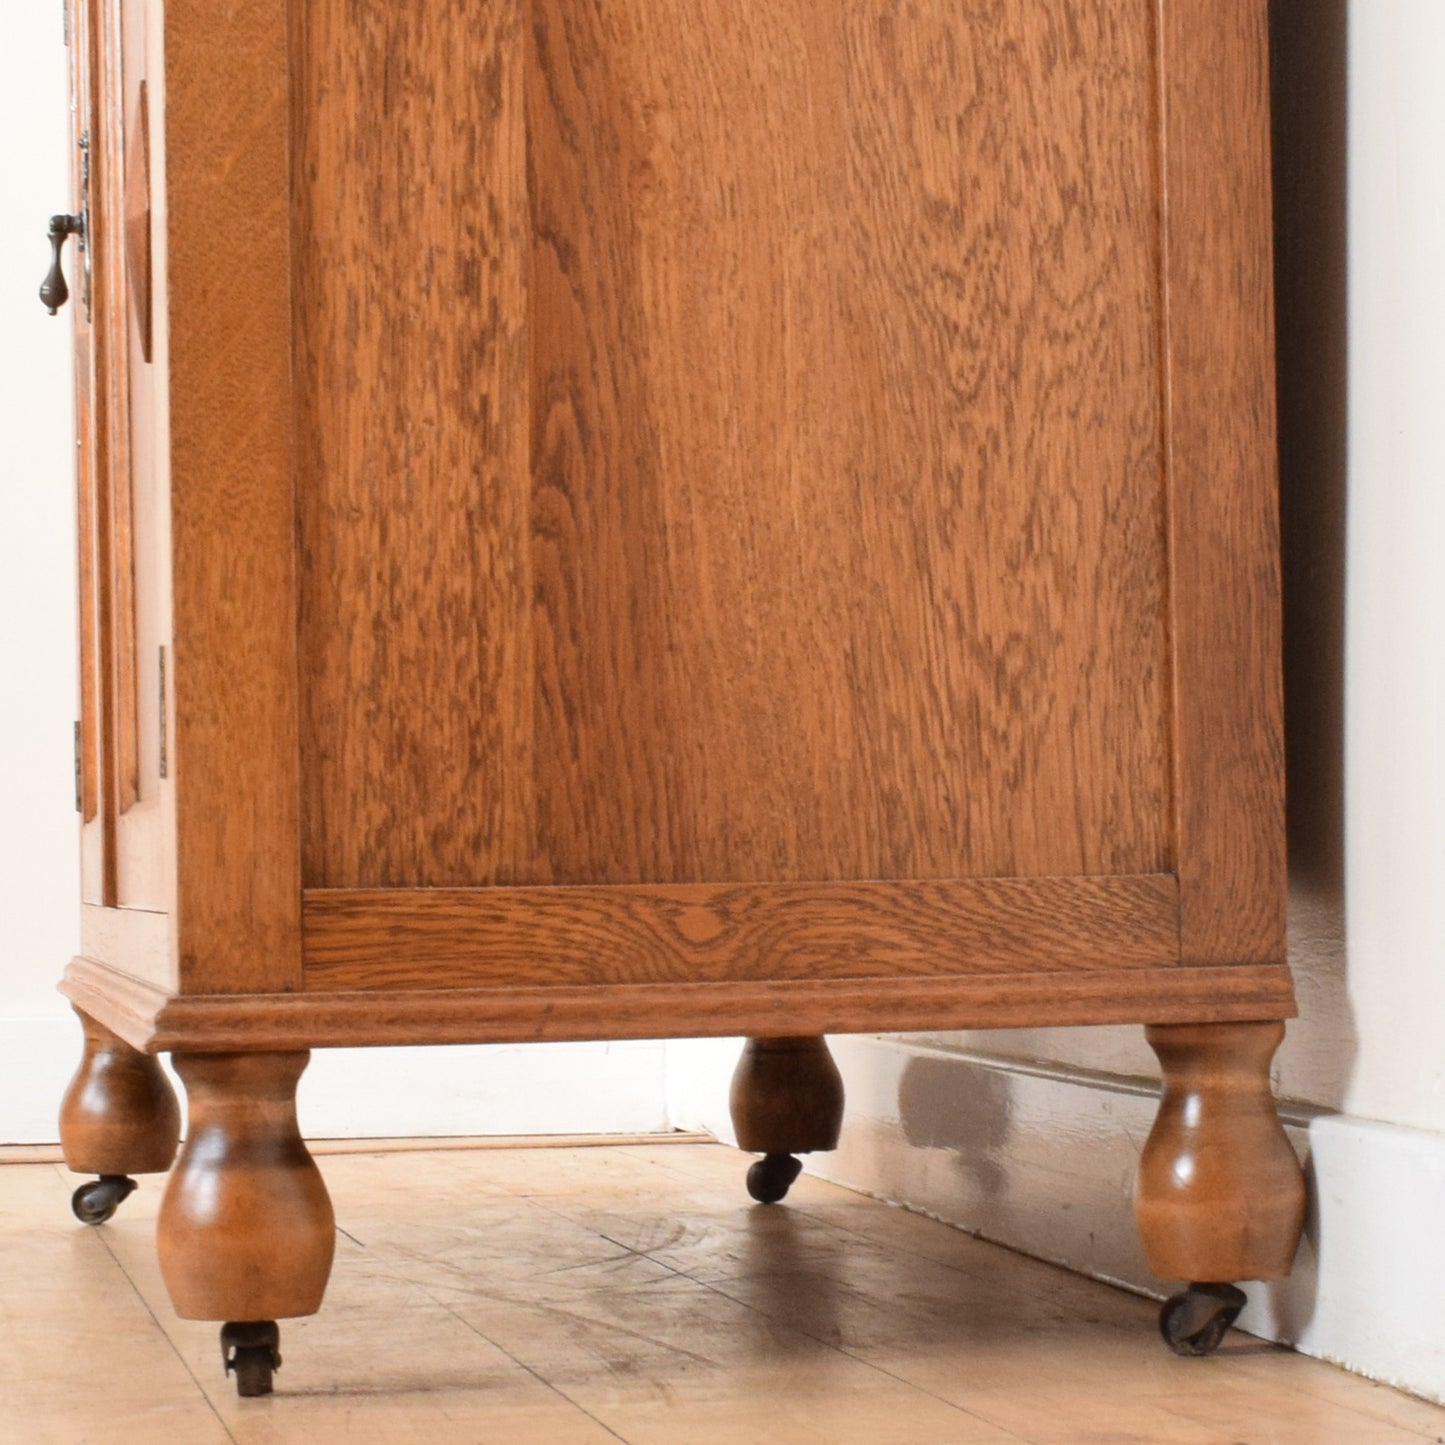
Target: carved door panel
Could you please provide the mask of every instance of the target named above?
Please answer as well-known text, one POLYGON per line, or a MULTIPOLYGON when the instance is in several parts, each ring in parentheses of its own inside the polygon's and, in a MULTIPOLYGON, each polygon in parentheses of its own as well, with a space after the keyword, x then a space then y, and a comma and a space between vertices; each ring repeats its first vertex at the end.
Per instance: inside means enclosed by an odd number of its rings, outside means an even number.
POLYGON ((108 468, 105 388, 98 385, 94 321, 96 294, 93 261, 99 230, 99 207, 94 203, 95 163, 92 134, 97 107, 97 77, 95 73, 95 8, 93 0, 69 0, 66 33, 70 53, 73 157, 72 176, 72 210, 84 226, 70 257, 76 412, 79 591, 80 717, 77 728, 77 799, 82 825, 82 893, 88 905, 115 902, 114 832, 108 757, 109 676, 104 659, 102 532, 97 480, 108 468))
POLYGON ((87 903, 161 909, 168 896, 161 801, 160 648, 164 632, 164 530, 153 368, 149 194, 149 98, 145 75, 147 33, 145 0, 72 0, 67 33, 71 48, 77 204, 85 225, 74 308, 81 575, 81 713, 78 790, 82 814, 84 894, 87 903))
POLYGON ((152 0, 108 0, 112 30, 107 49, 115 69, 106 92, 113 98, 109 124, 111 208, 114 241, 109 254, 115 395, 116 459, 112 484, 117 516, 124 519, 114 556, 117 594, 124 601, 117 628, 118 783, 117 874, 119 901, 127 907, 165 908, 171 893, 163 788, 169 771, 163 720, 165 648, 169 637, 167 474, 161 407, 164 361, 157 351, 151 171, 152 110, 148 60, 161 7, 152 0))

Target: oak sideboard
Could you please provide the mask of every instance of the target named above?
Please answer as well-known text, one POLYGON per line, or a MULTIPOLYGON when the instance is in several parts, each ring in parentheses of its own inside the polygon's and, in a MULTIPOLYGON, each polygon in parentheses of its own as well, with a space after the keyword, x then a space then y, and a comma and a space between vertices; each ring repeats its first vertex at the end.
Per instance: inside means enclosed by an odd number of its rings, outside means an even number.
POLYGON ((1272 319, 1268 58, 1265 0, 484 0, 69 0, 75 154, 72 210, 54 218, 43 300, 72 318, 78 410, 82 709, 76 735, 84 942, 62 985, 84 1023, 84 1056, 61 1117, 80 1219, 103 1223, 144 1172, 170 1170, 158 1228, 159 1262, 179 1314, 217 1322, 242 1394, 270 1391, 281 1321, 321 1307, 335 1228, 324 1183, 297 1130, 294 1088, 314 1047, 711 1035, 746 1037, 732 1102, 755 1200, 781 1201, 805 1153, 836 1144, 844 1100, 825 1034, 1132 1022, 1147 1027, 1165 1076, 1159 1117, 1140 1164, 1135 1209, 1152 1269, 1185 1285, 1160 1316, 1175 1350, 1210 1352, 1244 1303, 1236 1283, 1287 1273, 1302 1227, 1303 1181, 1270 1099, 1269 1062, 1294 1006, 1284 938, 1285 869, 1272 319), (155 1056, 169 1051, 188 1092, 189 1129, 178 1159, 180 1112, 155 1056))

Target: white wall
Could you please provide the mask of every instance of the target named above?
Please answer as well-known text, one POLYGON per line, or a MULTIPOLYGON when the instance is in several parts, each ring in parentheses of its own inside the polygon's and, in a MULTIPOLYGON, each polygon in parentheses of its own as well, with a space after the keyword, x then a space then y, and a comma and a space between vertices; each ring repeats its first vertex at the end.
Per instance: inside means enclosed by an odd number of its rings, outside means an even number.
POLYGON ((1445 1132, 1445 581, 1445 91, 1445 8, 1435 0, 1355 0, 1350 13, 1350 363, 1346 733, 1347 989, 1360 1043, 1345 1098, 1349 1113, 1445 1132))
POLYGON ((78 947, 72 723, 76 697, 71 391, 69 321, 47 316, 35 292, 49 262, 45 231, 50 214, 69 209, 66 61, 58 5, 16 6, 0 23, 0 135, 6 137, 0 183, 0 486, 6 521, 0 532, 0 673, 6 691, 0 714, 0 766, 5 800, 0 845, 0 1014, 60 1014, 64 1004, 54 992, 54 978, 78 947))
MULTIPOLYGON (((78 948, 78 877, 72 731, 76 705, 74 510, 69 312, 49 318, 35 293, 49 261, 44 231, 50 214, 70 208, 67 58, 62 39, 60 0, 26 1, 0 11, 0 135, 5 136, 0 183, 0 487, 6 517, 0 532, 0 676, 6 683, 0 714, 0 769, 5 807, 0 816, 0 1143, 53 1141, 58 1103, 78 1056, 78 1030, 54 984, 78 948)), ((640 1132, 665 1128, 661 1044, 641 1043, 331 1052, 315 1057, 299 1091, 303 1127, 314 1136, 640 1132)))

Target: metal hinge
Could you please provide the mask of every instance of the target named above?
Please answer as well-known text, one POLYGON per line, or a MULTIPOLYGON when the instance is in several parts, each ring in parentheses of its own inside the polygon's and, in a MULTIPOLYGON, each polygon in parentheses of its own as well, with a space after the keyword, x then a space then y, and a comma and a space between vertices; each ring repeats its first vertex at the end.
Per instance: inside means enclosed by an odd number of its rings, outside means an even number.
POLYGON ((166 647, 160 646, 159 652, 159 778, 164 779, 168 778, 168 728, 167 705, 167 668, 166 647))
POLYGON ((74 722, 73 737, 74 759, 74 780, 75 808, 77 812, 83 811, 83 752, 81 724, 78 720, 74 722))
POLYGON ((62 0, 63 22, 63 40, 66 47, 71 45, 71 29, 70 0, 62 0))

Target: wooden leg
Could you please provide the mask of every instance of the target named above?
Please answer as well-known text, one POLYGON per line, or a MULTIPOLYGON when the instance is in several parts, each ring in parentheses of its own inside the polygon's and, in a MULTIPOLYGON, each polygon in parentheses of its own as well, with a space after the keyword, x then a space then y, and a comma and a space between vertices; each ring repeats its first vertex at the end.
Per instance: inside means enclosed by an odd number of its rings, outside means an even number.
POLYGON ((802 1169, 794 1154, 836 1149, 843 1115, 844 1097, 841 1077, 822 1036, 806 1036, 748 1040, 732 1080, 730 1106, 732 1119, 741 1149, 766 1156, 749 1170, 747 1184, 753 1198, 765 1204, 781 1201, 802 1169))
POLYGON ((165 1172, 174 1160, 180 1136, 180 1113, 175 1094, 156 1058, 138 1051, 93 1018, 76 1009, 84 1031, 83 1059, 62 1101, 60 1120, 61 1142, 67 1166, 75 1172, 101 1176, 75 1190, 71 1205, 78 1219, 87 1224, 103 1224, 136 1186, 131 1174, 165 1172))
POLYGON ((1215 1349, 1246 1300, 1231 1282, 1287 1276, 1302 1233, 1306 1200, 1303 1173, 1279 1121, 1270 1089, 1268 1067, 1285 1030, 1280 1022, 1149 1027, 1145 1034, 1161 1062, 1165 1084, 1158 1115, 1142 1155, 1135 1189, 1135 1213, 1150 1268, 1161 1278, 1191 1281, 1189 1290, 1165 1303, 1160 1327, 1171 1347, 1181 1354, 1206 1354, 1215 1349))
POLYGON ((279 1366, 277 1319, 313 1314, 320 1307, 334 1254, 334 1216, 323 1180, 298 1131, 294 1092, 310 1055, 305 1052, 176 1055, 174 1061, 190 1096, 188 1137, 163 1199, 158 1226, 159 1264, 174 1307, 182 1318, 226 1321, 221 1340, 228 1371, 235 1368, 242 1395, 270 1393, 272 1370, 279 1366))

